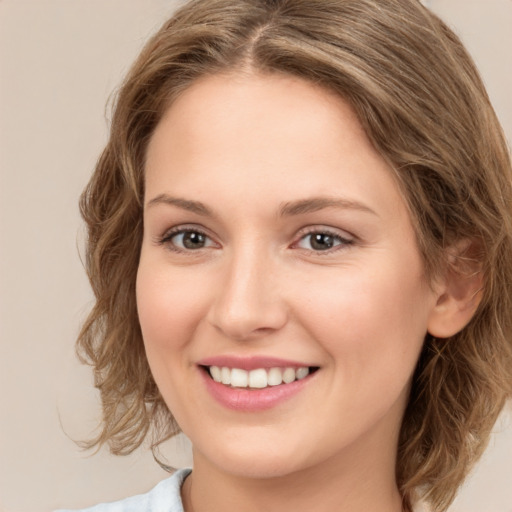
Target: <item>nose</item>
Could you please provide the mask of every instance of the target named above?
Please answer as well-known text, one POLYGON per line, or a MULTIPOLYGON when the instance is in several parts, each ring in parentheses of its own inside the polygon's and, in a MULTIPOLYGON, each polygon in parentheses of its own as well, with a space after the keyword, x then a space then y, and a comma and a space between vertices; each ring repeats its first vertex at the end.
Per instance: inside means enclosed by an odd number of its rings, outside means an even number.
POLYGON ((234 340, 250 340, 270 334, 280 329, 286 324, 288 316, 286 304, 280 286, 281 281, 276 263, 268 255, 259 253, 254 250, 247 250, 242 254, 234 255, 226 261, 217 281, 219 288, 212 303, 208 316, 209 322, 224 335, 234 340))

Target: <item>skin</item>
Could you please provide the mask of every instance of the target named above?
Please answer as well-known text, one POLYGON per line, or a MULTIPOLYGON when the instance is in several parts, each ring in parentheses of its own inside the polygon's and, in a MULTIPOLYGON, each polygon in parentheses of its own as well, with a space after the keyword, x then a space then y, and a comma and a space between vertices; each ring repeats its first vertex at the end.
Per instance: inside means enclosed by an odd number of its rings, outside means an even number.
POLYGON ((438 327, 450 311, 446 285, 428 286, 410 217, 390 169, 370 143, 350 105, 332 93, 291 76, 246 74, 208 76, 191 85, 169 108, 152 137, 147 154, 144 235, 137 281, 138 310, 149 364, 164 400, 193 444, 194 470, 182 490, 186 512, 316 510, 399 512, 402 508, 394 474, 398 435, 413 372, 427 331, 438 327), (214 355, 262 355, 297 360, 320 368, 299 393, 273 409, 256 412, 231 411, 215 401, 207 391, 197 361, 214 355), (284 204, 316 197, 342 200, 344 204, 280 216, 284 204), (203 245, 185 248, 182 236, 169 234, 172 227, 206 234, 203 245), (330 232, 336 245, 326 251, 312 245, 311 232, 320 233, 330 232), (202 203, 212 214, 190 209, 190 204, 163 200, 163 195, 202 203))

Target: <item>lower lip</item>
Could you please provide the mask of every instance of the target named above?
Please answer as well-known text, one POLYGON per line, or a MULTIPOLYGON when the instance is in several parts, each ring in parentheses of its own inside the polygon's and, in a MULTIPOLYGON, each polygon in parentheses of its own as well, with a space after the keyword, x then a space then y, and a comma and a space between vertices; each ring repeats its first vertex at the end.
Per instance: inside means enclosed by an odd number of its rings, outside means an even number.
POLYGON ((205 370, 201 369, 201 373, 205 382, 207 390, 213 397, 218 402, 225 407, 236 411, 253 412, 267 410, 273 408, 297 395, 310 381, 313 374, 310 374, 303 379, 287 384, 283 384, 276 386, 271 386, 261 389, 239 388, 235 388, 224 385, 213 380, 205 370))

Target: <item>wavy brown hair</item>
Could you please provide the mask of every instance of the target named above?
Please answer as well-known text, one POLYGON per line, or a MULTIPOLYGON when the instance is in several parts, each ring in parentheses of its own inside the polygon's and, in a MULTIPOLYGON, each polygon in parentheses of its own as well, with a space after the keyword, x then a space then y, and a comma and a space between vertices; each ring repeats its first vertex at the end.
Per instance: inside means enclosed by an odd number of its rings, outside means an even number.
POLYGON ((108 144, 81 199, 81 212, 88 228, 86 267, 97 300, 76 342, 81 358, 94 367, 95 383, 100 392, 104 413, 101 431, 89 446, 109 443, 114 454, 130 453, 153 431, 153 447, 180 431, 160 396, 146 360, 136 308, 135 283, 143 229, 144 165, 147 145, 161 117, 173 100, 199 77, 226 71, 247 70, 265 73, 286 73, 325 87, 351 103, 370 140, 394 170, 411 214, 427 275, 431 280, 446 263, 446 248, 461 240, 472 240, 479 251, 450 263, 458 273, 477 266, 483 274, 483 300, 469 325, 450 339, 438 340, 428 335, 416 370, 400 436, 396 473, 405 504, 411 505, 419 488, 437 512, 446 510, 465 476, 486 446, 493 424, 512 392, 512 186, 510 155, 504 137, 476 68, 456 35, 439 19, 415 0, 193 0, 182 7, 148 42, 121 87, 115 105, 108 144))

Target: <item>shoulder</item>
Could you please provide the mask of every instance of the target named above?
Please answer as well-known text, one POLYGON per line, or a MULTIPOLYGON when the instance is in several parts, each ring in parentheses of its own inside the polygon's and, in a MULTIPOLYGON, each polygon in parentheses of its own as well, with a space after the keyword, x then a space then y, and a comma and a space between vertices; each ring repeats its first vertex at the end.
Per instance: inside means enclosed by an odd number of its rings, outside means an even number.
MULTIPOLYGON (((180 469, 170 477, 162 481, 147 493, 133 496, 119 501, 109 503, 99 504, 89 508, 75 511, 73 512, 183 512, 183 508, 181 500, 180 491, 183 482, 190 473, 192 469, 180 469)), ((69 510, 58 510, 57 512, 72 512, 69 510)))

